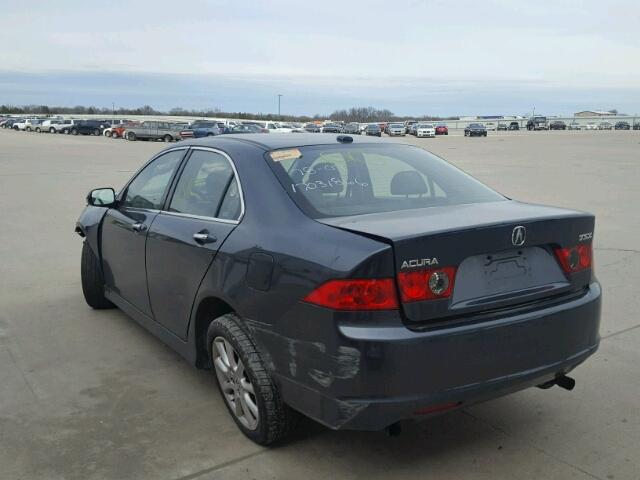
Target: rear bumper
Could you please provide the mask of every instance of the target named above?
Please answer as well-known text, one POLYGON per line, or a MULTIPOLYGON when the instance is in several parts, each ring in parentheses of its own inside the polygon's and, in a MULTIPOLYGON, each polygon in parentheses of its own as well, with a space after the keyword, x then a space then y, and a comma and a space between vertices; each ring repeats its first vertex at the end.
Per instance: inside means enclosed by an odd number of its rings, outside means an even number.
POLYGON ((397 421, 416 417, 415 412, 421 408, 454 403, 463 407, 543 383, 573 369, 598 349, 601 294, 600 285, 594 281, 580 298, 545 308, 477 323, 427 331, 415 331, 407 329, 395 312, 364 312, 361 318, 303 304, 293 313, 298 324, 304 319, 300 332, 288 338, 262 328, 252 329, 258 343, 265 352, 286 402, 296 409, 333 429, 379 430, 397 421))

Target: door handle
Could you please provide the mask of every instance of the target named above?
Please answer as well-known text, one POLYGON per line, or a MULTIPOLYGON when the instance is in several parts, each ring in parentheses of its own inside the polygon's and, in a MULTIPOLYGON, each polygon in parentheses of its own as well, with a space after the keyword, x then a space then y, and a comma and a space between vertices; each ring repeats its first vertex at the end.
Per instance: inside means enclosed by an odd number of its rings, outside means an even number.
POLYGON ((210 243, 214 243, 218 240, 217 239, 216 237, 209 234, 210 233, 206 231, 202 231, 193 234, 193 238, 198 244, 202 245, 210 243))
POLYGON ((147 226, 145 224, 141 223, 136 223, 132 225, 132 229, 136 232, 140 233, 145 231, 147 230, 147 226))

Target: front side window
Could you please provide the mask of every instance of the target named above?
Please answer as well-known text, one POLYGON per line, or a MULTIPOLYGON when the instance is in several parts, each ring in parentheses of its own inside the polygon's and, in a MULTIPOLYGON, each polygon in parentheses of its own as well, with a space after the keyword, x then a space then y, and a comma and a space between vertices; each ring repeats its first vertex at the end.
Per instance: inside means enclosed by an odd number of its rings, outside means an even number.
POLYGON ((406 210, 427 207, 496 201, 504 200, 505 198, 443 160, 419 148, 406 145, 376 145, 354 144, 301 147, 267 154, 267 159, 285 189, 300 208, 313 218, 344 216, 406 210))
POLYGON ((121 205, 127 207, 151 209, 161 209, 170 181, 184 153, 184 150, 176 150, 164 154, 158 157, 145 167, 129 185, 122 201, 121 205))
POLYGON ((223 156, 217 153, 203 150, 194 150, 187 163, 176 186, 175 192, 171 201, 169 209, 172 212, 215 218, 237 219, 239 215, 228 217, 236 213, 233 204, 233 199, 226 200, 227 194, 234 188, 236 192, 235 197, 239 202, 234 176, 234 172, 228 160, 223 156))

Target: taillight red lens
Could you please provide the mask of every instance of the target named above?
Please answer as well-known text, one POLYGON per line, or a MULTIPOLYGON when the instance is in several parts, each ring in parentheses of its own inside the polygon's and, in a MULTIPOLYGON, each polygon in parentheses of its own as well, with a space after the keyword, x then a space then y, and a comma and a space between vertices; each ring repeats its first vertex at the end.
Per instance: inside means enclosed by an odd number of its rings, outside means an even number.
POLYGON ((385 310, 398 308, 397 296, 393 279, 347 279, 343 280, 332 280, 322 285, 305 297, 304 301, 335 310, 385 310))
POLYGON ((566 273, 572 273, 587 269, 592 267, 592 244, 583 244, 572 247, 555 249, 555 253, 559 262, 566 273))
POLYGON ((398 273, 398 283, 402 301, 409 302, 438 299, 446 298, 450 297, 454 286, 456 267, 444 267, 437 268, 404 272, 398 273))

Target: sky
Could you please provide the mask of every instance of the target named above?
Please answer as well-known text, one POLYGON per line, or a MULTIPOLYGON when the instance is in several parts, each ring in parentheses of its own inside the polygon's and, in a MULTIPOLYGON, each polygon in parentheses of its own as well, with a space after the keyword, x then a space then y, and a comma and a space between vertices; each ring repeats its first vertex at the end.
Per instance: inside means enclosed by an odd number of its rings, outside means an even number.
POLYGON ((163 111, 176 107, 277 114, 278 94, 282 94, 282 114, 327 114, 337 109, 365 106, 388 109, 399 115, 459 115, 528 114, 534 109, 543 115, 570 114, 578 110, 613 109, 632 114, 640 111, 640 2, 635 0, 535 0, 439 0, 367 1, 301 0, 235 1, 217 0, 182 3, 174 0, 27 2, 0 0, 0 104, 92 105, 102 107, 134 107, 148 104, 163 111))

